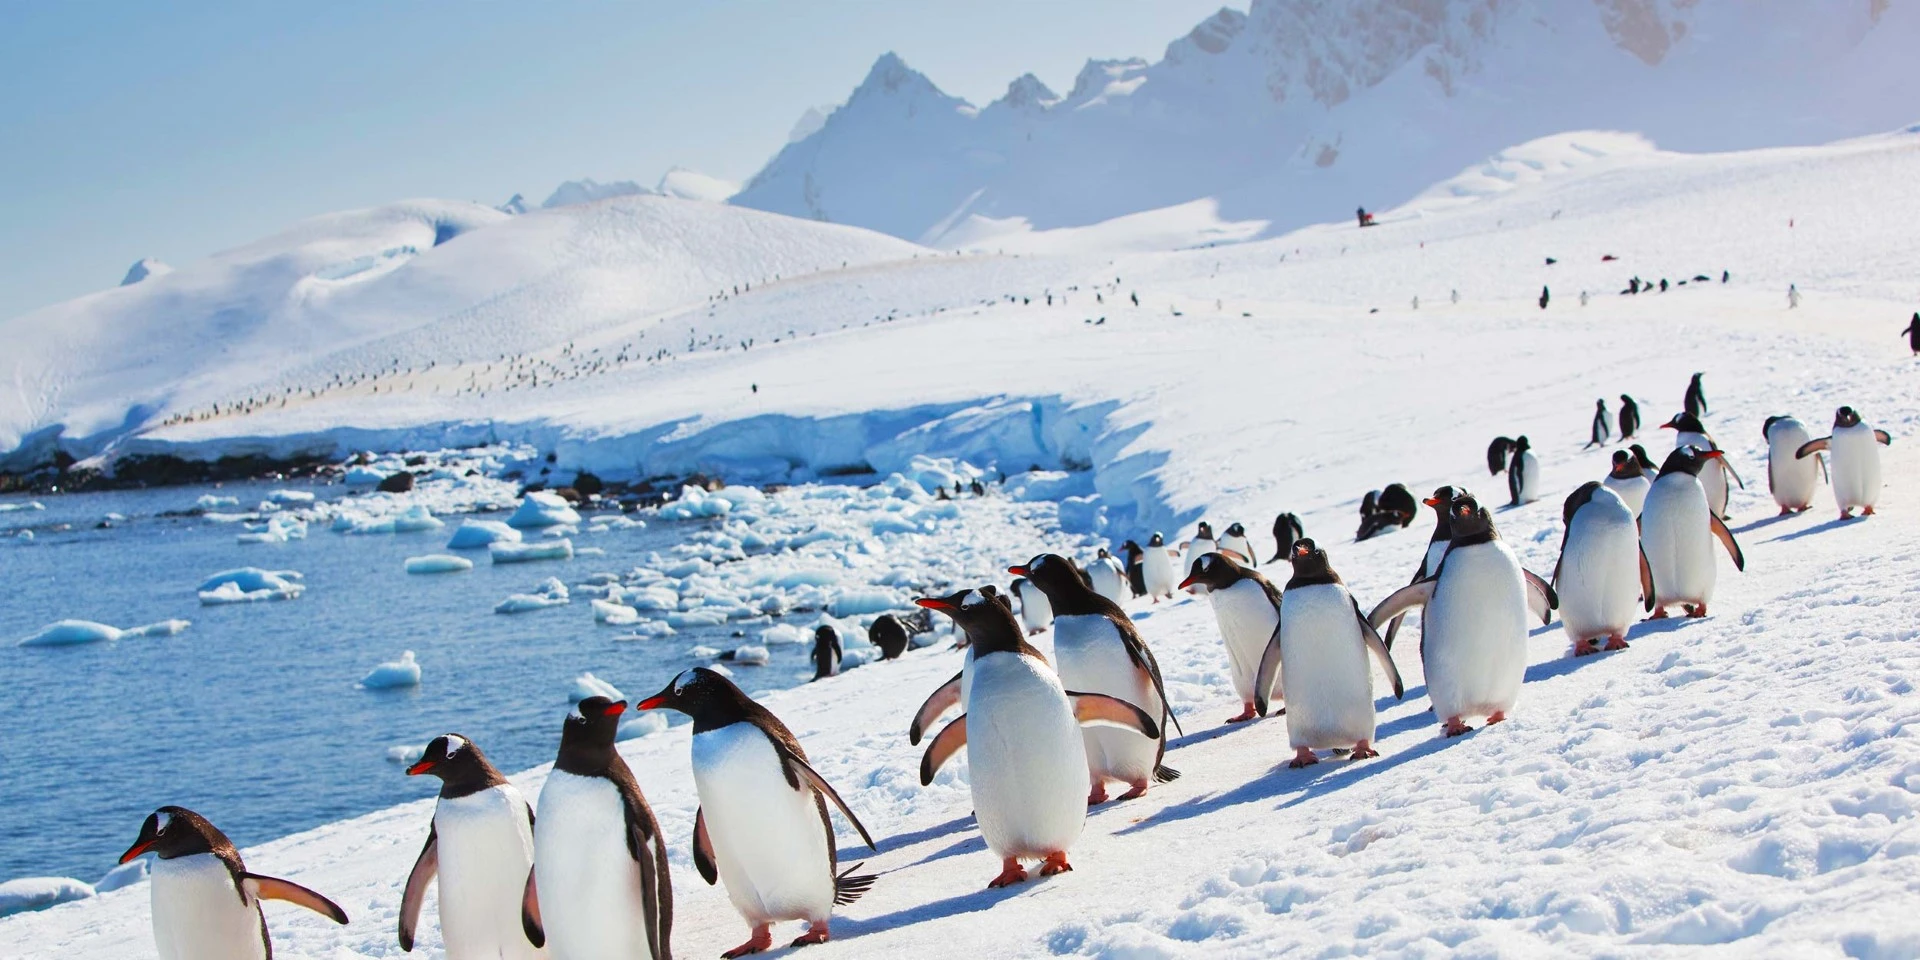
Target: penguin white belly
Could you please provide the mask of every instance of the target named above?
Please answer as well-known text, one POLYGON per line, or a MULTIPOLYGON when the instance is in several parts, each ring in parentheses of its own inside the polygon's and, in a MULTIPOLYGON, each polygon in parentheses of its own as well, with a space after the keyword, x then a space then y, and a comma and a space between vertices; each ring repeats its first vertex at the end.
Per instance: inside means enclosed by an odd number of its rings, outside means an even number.
POLYGON ((813 791, 804 780, 798 791, 788 784, 782 762, 765 733, 752 723, 740 722, 693 736, 692 758, 695 781, 719 873, 734 906, 751 923, 792 919, 823 920, 829 917, 834 896, 833 870, 827 846, 827 835, 813 791))
POLYGON ((1875 506, 1881 489, 1881 454, 1871 427, 1863 422, 1852 427, 1835 428, 1829 442, 1831 480, 1836 501, 1842 510, 1875 506))
POLYGON ((540 795, 534 845, 536 882, 548 949, 554 960, 627 960, 648 955, 639 867, 627 849, 624 803, 613 781, 553 770, 540 795))
POLYGON ((1128 591, 1125 575, 1112 561, 1097 561, 1089 567, 1089 573, 1092 584, 1096 592, 1117 604, 1123 604, 1128 597, 1128 591))
POLYGON ((1162 547, 1148 547, 1143 557, 1142 566, 1142 575, 1149 597, 1171 597, 1181 577, 1176 577, 1172 556, 1162 547))
MULTIPOLYGON (((1280 619, 1265 591, 1257 581, 1243 578, 1226 589, 1209 592, 1209 597, 1227 651, 1233 687, 1243 702, 1255 700, 1256 675, 1264 652, 1280 619)), ((1284 690, 1284 680, 1275 684, 1284 690)))
POLYGON ((1023 655, 1003 652, 982 657, 974 666, 975 680, 966 701, 969 781, 976 818, 989 849, 997 856, 1036 858, 1069 849, 1080 833, 1085 821, 1088 766, 1080 727, 1059 681, 1046 667, 1023 655))
POLYGON ((433 820, 437 838, 439 922, 448 960, 532 960, 547 955, 527 942, 519 916, 526 875, 533 862, 533 839, 528 824, 526 801, 512 785, 499 785, 463 797, 438 799, 433 820))
POLYGON ((1562 626, 1572 642, 1623 635, 1638 617, 1640 592, 1638 532, 1630 509, 1617 497, 1607 497, 1596 491, 1594 498, 1577 510, 1570 524, 1560 563, 1558 589, 1562 626))
POLYGON ((224 862, 211 853, 156 860, 151 871, 151 911, 155 942, 160 960, 264 960, 267 955, 262 917, 257 902, 243 902, 224 862))
POLYGON ((1652 481, 1644 475, 1632 477, 1622 478, 1607 477, 1603 481, 1603 486, 1612 491, 1624 501, 1636 519, 1642 514, 1646 497, 1652 481))
POLYGON ((1285 615, 1280 622, 1280 656, 1289 685, 1286 716, 1290 745, 1296 749, 1346 748, 1374 737, 1375 719, 1371 666, 1359 621, 1350 594, 1338 584, 1319 584, 1288 589, 1283 600, 1285 615))
POLYGON ((1045 594, 1039 588, 1028 585, 1022 588, 1019 595, 1020 614, 1024 626, 1030 631, 1043 630, 1050 626, 1054 618, 1050 603, 1045 594))
POLYGON ((1767 432, 1769 451, 1768 469, 1771 492, 1777 504, 1784 510, 1801 510, 1811 505, 1821 470, 1818 453, 1803 459, 1795 459, 1797 450, 1812 439, 1804 424, 1792 418, 1786 418, 1775 422, 1767 432))
MULTIPOLYGON (((1054 642, 1059 680, 1067 691, 1105 694, 1135 705, 1158 721, 1163 708, 1148 676, 1134 665, 1114 624, 1101 615, 1075 615, 1055 619, 1054 642)), ((1131 730, 1096 724, 1083 729, 1089 776, 1139 783, 1151 777, 1159 753, 1158 741, 1131 730)))
POLYGON ((1528 611, 1523 576, 1518 561, 1504 544, 1496 541, 1451 549, 1423 621, 1422 653, 1429 694, 1438 718, 1485 716, 1513 708, 1525 674, 1528 611))
MULTIPOLYGON (((1716 458, 1703 463, 1699 473, 1699 480, 1706 498, 1709 508, 1715 516, 1725 516, 1729 491, 1728 477, 1725 464, 1716 458)), ((1705 434, 1682 431, 1676 435, 1676 448, 1691 445, 1703 450, 1717 449, 1714 444, 1705 434)))
POLYGON ((1656 603, 1661 606, 1680 603, 1704 604, 1711 599, 1717 576, 1714 541, 1706 498, 1697 479, 1683 473, 1670 473, 1653 483, 1641 519, 1641 538, 1655 585, 1656 603))
POLYGON ((1523 504, 1533 502, 1539 498, 1539 493, 1543 486, 1541 481, 1539 464, 1537 458, 1532 452, 1521 453, 1522 474, 1519 489, 1518 501, 1523 504))

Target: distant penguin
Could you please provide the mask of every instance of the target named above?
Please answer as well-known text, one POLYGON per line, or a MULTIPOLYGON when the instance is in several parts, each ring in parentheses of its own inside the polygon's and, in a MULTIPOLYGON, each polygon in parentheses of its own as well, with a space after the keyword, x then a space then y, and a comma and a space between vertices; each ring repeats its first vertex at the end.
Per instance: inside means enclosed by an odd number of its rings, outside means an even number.
POLYGON ((1106 695, 1136 706, 1159 724, 1159 737, 1146 737, 1133 730, 1094 728, 1084 731, 1089 781, 1088 805, 1107 800, 1106 781, 1117 780, 1130 787, 1119 799, 1130 799, 1145 794, 1151 782, 1167 782, 1180 775, 1163 764, 1169 724, 1177 725, 1167 701, 1159 665, 1130 618, 1120 608, 1098 595, 1064 557, 1045 553, 1008 571, 1025 577, 1047 594, 1056 612, 1053 656, 1061 681, 1069 690, 1106 695))
POLYGON ((549 947, 553 960, 592 960, 630 957, 663 960, 671 956, 672 895, 667 853, 660 828, 630 769, 614 746, 620 717, 627 703, 596 695, 579 701, 564 720, 558 756, 542 790, 534 832, 534 867, 527 879, 521 917, 528 941, 549 947))
POLYGON ((1655 593, 1652 618, 1663 619, 1669 606, 1682 606, 1689 617, 1705 617, 1718 578, 1713 541, 1717 538, 1733 558, 1737 568, 1744 570, 1744 556, 1724 522, 1710 510, 1700 476, 1707 461, 1724 457, 1724 453, 1685 445, 1670 454, 1650 489, 1640 521, 1642 546, 1649 564, 1655 593))
POLYGON ((1920 356, 1920 312, 1916 312, 1913 316, 1908 327, 1903 330, 1902 334, 1908 337, 1911 351, 1915 356, 1920 356))
POLYGON ((406 769, 407 776, 432 775, 442 781, 427 839, 407 879, 400 910, 397 939, 403 951, 412 951, 427 889, 437 878, 439 922, 447 960, 535 960, 546 954, 528 941, 518 917, 534 855, 532 810, 527 801, 470 739, 458 734, 445 734, 429 742, 420 760, 406 769))
POLYGON ((1314 749, 1346 749, 1352 761, 1379 756, 1372 747, 1376 726, 1372 666, 1377 661, 1398 700, 1404 697, 1404 684, 1386 646, 1313 540, 1301 540, 1293 546, 1293 573, 1284 590, 1279 623, 1263 652, 1255 684, 1262 697, 1256 705, 1261 713, 1266 711, 1265 691, 1281 686, 1288 692, 1287 725, 1290 745, 1296 752, 1288 767, 1297 769, 1318 763, 1314 749))
POLYGON ((1126 558, 1124 563, 1129 591, 1134 598, 1145 596, 1147 591, 1144 575, 1144 550, 1136 541, 1128 540, 1122 544, 1122 551, 1126 558))
MULTIPOLYGON (((1218 551, 1218 543, 1209 522, 1202 521, 1197 524, 1197 532, 1193 538, 1182 545, 1181 559, 1177 572, 1178 576, 1185 578, 1192 572, 1192 567, 1199 557, 1218 551)), ((1196 583, 1188 589, 1196 595, 1204 595, 1207 589, 1205 585, 1196 583)))
POLYGON ((1618 450, 1613 454, 1611 471, 1601 483, 1623 500, 1637 519, 1642 511, 1647 493, 1652 481, 1639 459, 1628 450, 1618 450))
POLYGON ((1825 459, 1818 454, 1806 459, 1797 458, 1798 450, 1813 439, 1804 424, 1791 416, 1769 416, 1763 426, 1763 435, 1768 445, 1768 474, 1770 491, 1780 508, 1781 517, 1810 509, 1814 492, 1825 469, 1825 459))
POLYGON ((1608 442, 1611 436, 1611 417, 1603 398, 1596 401, 1596 409, 1590 427, 1590 439, 1586 447, 1600 446, 1608 442))
MULTIPOLYGON (((1465 488, 1444 485, 1437 488, 1431 496, 1422 502, 1435 512, 1436 523, 1420 562, 1408 585, 1414 584, 1437 575, 1441 562, 1445 556, 1451 540, 1450 506, 1454 497, 1468 494, 1465 488)), ((1405 617, 1404 613, 1388 622, 1383 641, 1384 646, 1390 650, 1405 617)))
POLYGON ((1696 418, 1708 415, 1709 411, 1702 384, 1703 373, 1697 372, 1692 375, 1684 396, 1683 406, 1687 414, 1696 418))
POLYGON ((1850 518, 1854 509, 1859 508, 1864 516, 1873 516, 1882 485, 1879 445, 1890 445, 1891 437, 1886 431, 1873 428, 1864 423, 1852 406, 1843 406, 1837 409, 1832 434, 1828 437, 1810 441, 1797 450, 1797 458, 1805 458, 1825 449, 1831 460, 1831 483, 1842 520, 1850 518))
POLYGON ((1219 541, 1219 550, 1227 553, 1241 563, 1257 567, 1260 562, 1242 523, 1236 522, 1227 527, 1219 541))
POLYGON ((1160 734, 1155 720, 1134 705, 1102 695, 1067 691, 1043 655, 1025 643, 1010 611, 982 592, 968 589, 944 598, 919 598, 917 604, 948 614, 969 637, 974 679, 964 697, 964 713, 936 734, 923 757, 920 770, 922 785, 930 783, 940 766, 963 746, 968 749, 968 781, 975 818, 989 851, 1002 859, 1002 870, 988 886, 1002 887, 1028 879, 1022 860, 1042 860, 1041 875, 1048 876, 1072 870, 1066 855, 1085 825, 1087 770, 1083 724, 1119 725, 1134 735, 1151 738, 1160 734))
POLYGON ((1639 429, 1641 421, 1638 405, 1630 395, 1622 394, 1620 398, 1621 403, 1617 415, 1621 441, 1625 441, 1633 438, 1639 429))
POLYGON ((1523 435, 1514 440, 1498 436, 1489 447, 1487 455, 1490 472, 1496 475, 1503 471, 1507 472, 1511 506, 1518 506, 1538 499, 1540 484, 1538 459, 1531 453, 1529 439, 1523 435))
POLYGON ((909 643, 909 634, 904 624, 892 614, 882 614, 868 627, 869 642, 881 652, 881 660, 891 660, 899 658, 907 648, 909 643))
POLYGON ((1303 527, 1298 517, 1290 512, 1277 514, 1273 527, 1273 535, 1276 542, 1276 550, 1270 562, 1278 561, 1290 557, 1292 544, 1304 536, 1303 527))
POLYGON ((1590 481, 1575 490, 1563 504, 1563 540, 1551 583, 1558 597, 1561 622, 1575 657, 1596 653, 1627 648, 1626 633, 1644 609, 1650 609, 1653 596, 1651 576, 1640 547, 1638 530, 1632 510, 1620 496, 1598 481, 1590 481))
POLYGON ((1550 302, 1550 292, 1548 286, 1543 286, 1541 293, 1538 299, 1538 303, 1541 310, 1547 309, 1550 302))
POLYGON ((1021 620, 1029 636, 1044 632, 1052 623, 1054 616, 1048 597, 1024 578, 1016 578, 1010 585, 1011 593, 1018 602, 1021 620))
POLYGON ((1119 563, 1105 548, 1100 548, 1096 559, 1086 567, 1089 579, 1096 591, 1116 604, 1123 604, 1128 598, 1129 593, 1126 574, 1119 563))
MULTIPOLYGON (((1730 489, 1729 477, 1744 489, 1744 484, 1723 456, 1706 460, 1699 473, 1699 478, 1711 509, 1717 517, 1725 518, 1730 489)), ((1674 415, 1662 428, 1676 430, 1675 449, 1691 446, 1704 450, 1719 450, 1718 444, 1707 432, 1695 415, 1683 412, 1674 415)))
POLYGON ((818 680, 838 675, 841 671, 843 656, 842 642, 837 630, 830 624, 822 624, 816 628, 811 657, 815 665, 816 672, 813 679, 818 680))
POLYGON ((1209 588, 1207 594, 1226 650, 1231 682, 1242 703, 1242 712, 1227 719, 1227 723, 1250 721, 1265 711, 1255 705, 1268 700, 1276 678, 1270 678, 1266 690, 1256 691, 1256 678, 1264 651, 1280 620, 1281 591, 1258 572, 1223 554, 1217 553, 1200 557, 1188 579, 1189 583, 1205 583, 1209 588))
POLYGON ((1355 537, 1356 541, 1363 541, 1391 529, 1402 528, 1410 524, 1417 515, 1418 508, 1414 497, 1402 483, 1391 483, 1370 500, 1371 509, 1367 509, 1368 502, 1363 501, 1362 521, 1355 537))
MULTIPOLYGON (((749 941, 722 955, 729 959, 771 948, 773 923, 786 920, 805 920, 808 931, 790 944, 795 947, 828 942, 832 907, 853 903, 870 888, 876 876, 855 874, 859 864, 840 872, 828 802, 836 806, 870 849, 877 849, 866 829, 832 786, 812 767, 801 744, 778 718, 718 672, 698 667, 685 670, 656 695, 638 703, 638 710, 671 709, 692 717, 691 765, 699 802, 692 837, 694 866, 709 885, 722 881, 730 901, 752 930, 749 941)), ((547 821, 543 795, 542 824, 547 821)))
POLYGON ((1450 738, 1470 731, 1466 718, 1480 715, 1489 724, 1502 722, 1517 701, 1526 668, 1529 613, 1537 613, 1545 624, 1549 609, 1558 603, 1549 585, 1521 567, 1514 553, 1499 539, 1490 513, 1470 495, 1459 495, 1449 504, 1452 538, 1437 576, 1403 588, 1379 604, 1367 618, 1375 628, 1416 606, 1424 606, 1421 652, 1433 712, 1442 720, 1444 734, 1450 738))
POLYGON ((118 860, 122 865, 150 851, 157 856, 149 879, 152 927, 160 960, 270 960, 273 954, 261 902, 274 899, 299 905, 342 925, 349 922, 346 913, 329 899, 305 887, 288 881, 249 872, 234 845, 219 829, 197 813, 179 806, 162 806, 145 820, 135 842, 118 860))
POLYGON ((1181 577, 1177 575, 1173 556, 1160 533, 1154 532, 1143 555, 1142 570, 1146 592, 1157 604, 1161 598, 1171 599, 1181 577))

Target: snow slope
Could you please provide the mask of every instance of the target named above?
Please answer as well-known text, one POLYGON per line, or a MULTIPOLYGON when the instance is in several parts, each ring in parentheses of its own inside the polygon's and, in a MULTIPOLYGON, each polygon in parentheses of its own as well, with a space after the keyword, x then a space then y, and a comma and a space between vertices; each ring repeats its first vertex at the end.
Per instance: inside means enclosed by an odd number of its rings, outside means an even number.
MULTIPOLYGON (((1670 148, 1697 152, 1828 141, 1910 122, 1920 69, 1904 52, 1920 40, 1920 7, 1881 0, 1684 0, 1254 0, 1246 12, 1223 9, 1168 46, 1161 60, 1089 61, 1064 95, 1029 74, 1013 80, 1003 96, 982 108, 950 95, 889 53, 815 131, 781 149, 732 202, 798 216, 865 226, 938 247, 1000 248, 982 236, 1089 226, 1132 214, 1214 200, 1218 216, 1191 226, 1182 245, 1216 242, 1227 225, 1270 222, 1278 231, 1404 201, 1420 189, 1495 150, 1571 128, 1633 129, 1670 148)), ((1111 248, 1131 249, 1124 229, 1111 248)))
MULTIPOLYGON (((904 730, 913 707, 957 665, 937 649, 766 698, 880 840, 873 893, 840 913, 826 956, 1570 956, 1912 957, 1920 948, 1912 904, 1920 750, 1904 732, 1920 711, 1913 683, 1920 564, 1909 522, 1920 503, 1920 381, 1897 331, 1915 307, 1920 129, 1832 145, 1720 155, 1663 154, 1614 135, 1578 135, 1514 148, 1361 231, 1340 223, 1225 249, 1126 255, 912 257, 773 283, 662 319, 718 344, 760 335, 753 349, 700 347, 656 363, 581 374, 549 388, 454 396, 338 393, 297 405, 153 430, 139 442, 201 452, 295 443, 417 443, 485 417, 488 430, 537 436, 567 464, 644 471, 712 462, 787 477, 859 456, 880 465, 912 452, 987 451, 1009 467, 1033 455, 1088 466, 1095 497, 1061 502, 1063 524, 1119 538, 1159 527, 1177 541, 1202 517, 1260 531, 1276 511, 1297 511, 1364 604, 1403 584, 1424 550, 1426 523, 1357 545, 1348 540, 1359 495, 1390 482, 1499 491, 1481 456, 1492 435, 1530 434, 1549 496, 1496 518, 1529 569, 1552 568, 1563 494, 1604 471, 1608 450, 1580 451, 1594 398, 1632 392, 1650 423, 1677 409, 1689 373, 1705 370, 1711 429, 1751 485, 1730 506, 1749 572, 1724 565, 1711 619, 1638 626, 1631 651, 1573 662, 1556 627, 1535 634, 1527 688, 1510 722, 1445 742, 1427 711, 1414 641, 1397 645, 1409 697, 1382 701, 1381 759, 1288 771, 1283 721, 1223 727, 1236 702, 1210 612, 1200 601, 1133 608, 1162 663, 1186 734, 1168 760, 1187 775, 1138 801, 1096 809, 1068 875, 994 893, 959 764, 922 790, 904 730), (1893 434, 1880 517, 1839 524, 1823 491, 1810 514, 1778 521, 1764 487, 1763 418, 1790 412, 1817 426, 1844 402, 1893 434), (1714 278, 1635 298, 1616 294, 1629 276, 1677 279, 1714 278)), ((282 957, 399 957, 391 932, 403 880, 427 825, 425 800, 279 840, 240 836, 250 865, 332 894, 356 920, 344 930, 292 911, 269 910, 282 957)), ((687 956, 710 955, 742 938, 738 917, 689 867, 694 800, 684 727, 621 744, 666 828, 675 866, 677 947, 687 956)), ((151 957, 144 887, 0 921, 0 955, 151 957)), ((1088 550, 1089 539, 1049 530, 1030 549, 1088 550)), ((607 676, 629 694, 652 692, 669 677, 607 676)), ((440 956, 431 922, 419 955, 440 956)))

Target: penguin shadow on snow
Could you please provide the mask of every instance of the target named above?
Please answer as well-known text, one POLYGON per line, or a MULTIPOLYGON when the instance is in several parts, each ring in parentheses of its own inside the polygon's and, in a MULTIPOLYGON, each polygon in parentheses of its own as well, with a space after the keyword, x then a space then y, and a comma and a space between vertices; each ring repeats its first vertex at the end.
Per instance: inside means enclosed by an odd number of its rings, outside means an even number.
POLYGON ((1799 514, 1786 515, 1776 514, 1746 524, 1737 528, 1730 528, 1733 533, 1742 534, 1761 529, 1799 516, 1799 514))
POLYGON ((976 820, 971 813, 942 823, 933 825, 910 833, 887 836, 889 850, 905 849, 923 842, 940 839, 972 828, 976 820))
POLYGON ((1769 543, 1787 542, 1828 532, 1835 529, 1856 524, 1866 517, 1856 516, 1847 518, 1834 518, 1795 532, 1783 534, 1762 542, 1769 543))

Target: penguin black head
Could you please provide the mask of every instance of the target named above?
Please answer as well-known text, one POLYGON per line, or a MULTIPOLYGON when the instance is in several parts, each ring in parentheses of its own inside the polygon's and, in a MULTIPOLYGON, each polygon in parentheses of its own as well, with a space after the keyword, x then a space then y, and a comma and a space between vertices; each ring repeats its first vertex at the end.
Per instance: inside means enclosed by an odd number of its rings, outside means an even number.
POLYGON ((1836 411, 1834 423, 1835 428, 1847 428, 1856 426, 1862 421, 1857 412, 1850 406, 1841 406, 1836 411))
POLYGON ((1645 470, 1651 470, 1656 469, 1656 465, 1650 458, 1643 446, 1639 444, 1631 444, 1628 449, 1633 453, 1635 461, 1645 470))
POLYGON ((1098 548, 1096 559, 1110 559, 1110 554, 1107 548, 1098 548))
POLYGON ((1246 570, 1230 557, 1218 552, 1210 552, 1195 559, 1187 577, 1178 585, 1178 589, 1186 589, 1196 584, 1204 585, 1213 590, 1225 589, 1245 577, 1246 570))
POLYGON ((1697 476, 1707 460, 1724 456, 1723 452, 1716 450, 1703 450, 1690 444, 1674 450, 1661 466, 1659 475, 1663 477, 1671 473, 1682 473, 1697 476))
POLYGON ((563 722, 561 742, 555 768, 582 776, 601 775, 607 770, 616 754, 614 748, 620 717, 628 707, 625 700, 615 700, 602 696, 592 696, 576 703, 563 722))
POLYGON ((233 850, 233 845, 221 831, 199 814, 180 806, 162 806, 145 820, 136 840, 118 860, 122 865, 150 851, 163 861, 203 853, 233 850))
POLYGON ((1634 454, 1626 450, 1617 450, 1612 456, 1612 464, 1609 475, 1612 479, 1628 479, 1644 475, 1644 468, 1634 454))
POLYGON ((1144 553, 1143 549, 1136 541, 1129 539, 1122 544, 1121 549, 1130 559, 1136 557, 1144 553))
POLYGON ((746 719, 754 703, 726 676, 705 667, 694 667, 682 672, 659 693, 636 704, 638 710, 671 709, 693 718, 695 733, 721 728, 746 719))
POLYGON ((1685 432, 1706 433, 1704 426, 1698 418, 1692 414, 1684 411, 1673 415, 1669 421, 1661 425, 1661 429, 1673 429, 1685 432))
POLYGON ((1450 503, 1448 516, 1453 546, 1463 546, 1490 541, 1497 538, 1490 512, 1470 494, 1462 494, 1455 497, 1450 503))
POLYGON ((1162 534, 1156 531, 1151 536, 1149 540, 1148 546, 1153 547, 1162 547, 1166 545, 1162 534))
POLYGON ((1766 418, 1763 424, 1763 440, 1770 440, 1770 434, 1772 426, 1777 422, 1790 418, 1790 415, 1774 415, 1766 418))
POLYGON ((1008 567, 1008 572, 1026 579, 1048 597, 1049 601, 1057 603, 1093 593, 1092 585, 1077 566, 1063 556, 1049 553, 1036 556, 1026 564, 1008 567))
POLYGON ((1527 436, 1522 435, 1514 441, 1514 449, 1516 453, 1525 452, 1530 450, 1530 442, 1527 436))
POLYGON ((1602 484, 1598 481, 1589 481, 1583 484, 1567 497, 1563 505, 1563 522, 1569 524, 1577 511, 1591 501, 1596 491, 1602 488, 1602 484))
POLYGON ((1246 534, 1243 524, 1236 522, 1225 529, 1225 536, 1245 538, 1246 534))
POLYGON ((839 641, 839 635, 836 629, 830 624, 822 624, 816 628, 815 635, 816 646, 823 644, 833 644, 839 641))
POLYGON ((1449 506, 1455 497, 1468 495, 1466 490, 1449 485, 1444 485, 1435 489, 1431 496, 1423 500, 1424 504, 1434 509, 1437 515, 1444 519, 1447 515, 1449 506))
POLYGON ((1010 605, 990 586, 977 589, 963 590, 945 597, 925 597, 914 600, 917 606, 947 614, 969 638, 977 656, 998 652, 1035 652, 1025 641, 1021 627, 1015 619, 1010 605))
POLYGON ((1214 535, 1211 526, 1207 521, 1202 521, 1197 524, 1196 538, 1201 539, 1214 539, 1214 535))
POLYGON ((1288 588, 1341 582, 1339 576, 1332 570, 1327 553, 1310 538, 1303 538, 1294 543, 1289 554, 1294 574, 1287 584, 1288 588))
POLYGON ((449 733, 437 737, 427 745, 420 760, 406 769, 407 776, 430 774, 442 780, 440 797, 454 798, 469 795, 491 786, 506 782, 504 778, 474 743, 464 735, 449 733))

